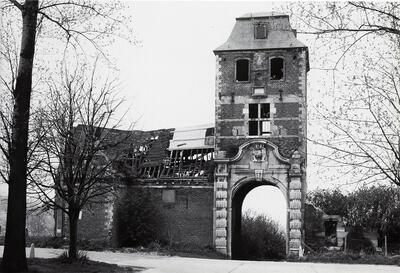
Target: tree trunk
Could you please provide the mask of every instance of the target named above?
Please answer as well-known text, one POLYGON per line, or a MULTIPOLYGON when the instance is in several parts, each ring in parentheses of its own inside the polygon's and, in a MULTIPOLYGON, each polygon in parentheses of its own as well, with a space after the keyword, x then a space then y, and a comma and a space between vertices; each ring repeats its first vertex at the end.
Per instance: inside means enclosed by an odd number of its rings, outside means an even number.
POLYGON ((3 269, 7 272, 18 272, 25 271, 27 267, 25 249, 26 202, 27 147, 30 101, 32 85, 32 74, 35 45, 38 5, 38 0, 26 0, 22 10, 22 15, 23 23, 20 56, 14 98, 12 133, 12 138, 9 153, 10 163, 7 217, 4 251, 2 263, 3 269))
POLYGON ((77 249, 77 240, 78 222, 79 212, 77 213, 73 212, 71 213, 70 211, 69 220, 69 250, 68 255, 70 259, 77 259, 78 255, 77 254, 78 250, 77 249))

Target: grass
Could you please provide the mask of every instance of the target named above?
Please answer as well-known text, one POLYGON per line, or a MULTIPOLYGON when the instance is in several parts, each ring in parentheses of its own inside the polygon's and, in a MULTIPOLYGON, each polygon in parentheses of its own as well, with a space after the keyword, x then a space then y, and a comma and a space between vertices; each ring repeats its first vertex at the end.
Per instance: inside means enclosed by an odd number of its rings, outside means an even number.
POLYGON ((148 247, 124 248, 120 248, 112 249, 110 250, 114 252, 135 253, 146 253, 158 255, 163 256, 174 256, 194 258, 213 259, 228 259, 228 257, 216 251, 210 247, 202 247, 188 244, 188 245, 183 244, 175 245, 170 247, 150 244, 148 247))
POLYGON ((28 272, 31 273, 55 273, 53 272, 62 273, 111 273, 140 272, 145 268, 135 267, 123 267, 113 264, 108 264, 106 263, 87 260, 83 262, 63 262, 58 258, 48 259, 38 258, 33 259, 28 259, 28 272))
POLYGON ((296 258, 297 259, 289 259, 289 261, 298 262, 328 263, 358 264, 365 264, 388 265, 400 265, 400 255, 390 256, 386 256, 378 254, 361 254, 358 252, 350 252, 346 253, 342 252, 325 252, 323 253, 317 253, 309 254, 300 260, 296 258))

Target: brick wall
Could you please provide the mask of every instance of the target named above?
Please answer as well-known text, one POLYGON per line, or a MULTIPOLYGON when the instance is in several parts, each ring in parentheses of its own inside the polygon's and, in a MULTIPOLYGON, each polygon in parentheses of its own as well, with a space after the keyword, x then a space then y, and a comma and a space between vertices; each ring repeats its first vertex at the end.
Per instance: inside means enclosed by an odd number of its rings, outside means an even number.
MULTIPOLYGON (((161 232, 159 235, 159 241, 164 243, 185 244, 195 245, 201 247, 208 246, 212 246, 213 224, 213 187, 199 187, 195 188, 191 187, 149 187, 144 189, 150 193, 152 203, 158 210, 158 214, 161 215, 160 223, 162 223, 161 232), (174 201, 163 199, 163 191, 174 191, 174 201)), ((129 187, 123 189, 131 195, 140 194, 140 189, 138 192, 138 187, 129 187)))
POLYGON ((80 239, 101 240, 108 241, 110 237, 110 217, 109 213, 110 207, 112 210, 113 203, 103 203, 101 204, 95 204, 91 206, 84 209, 81 214, 82 216, 80 220, 78 220, 78 238, 80 239))
POLYGON ((305 107, 306 95, 306 54, 304 49, 275 49, 277 50, 230 52, 217 52, 216 80, 216 151, 222 150, 227 152, 229 156, 233 156, 238 146, 248 140, 248 103, 270 103, 274 110, 271 114, 271 134, 267 136, 261 136, 278 145, 280 153, 289 158, 294 150, 306 151, 305 147, 306 119, 305 107), (236 59, 247 58, 250 62, 250 76, 248 82, 237 82, 235 78, 235 71, 236 59), (277 81, 269 80, 271 57, 284 57, 284 79, 277 81), (253 96, 253 88, 258 86, 265 87, 266 92, 264 96, 257 97, 253 96))
MULTIPOLYGON (((157 207, 162 218, 160 221, 162 223, 161 232, 159 240, 164 243, 186 244, 195 245, 201 247, 213 245, 212 237, 213 235, 213 186, 200 188, 184 187, 163 188, 151 187, 144 188, 151 193, 151 202, 157 207), (171 190, 175 191, 175 195, 174 202, 165 202, 162 195, 164 190, 171 190)), ((83 211, 82 218, 79 222, 79 239, 88 239, 102 241, 106 241, 116 246, 116 240, 114 228, 113 216, 109 211, 115 209, 112 202, 111 203, 97 204, 83 211)), ((121 196, 125 190, 132 196, 141 192, 137 187, 126 187, 117 195, 121 196)))

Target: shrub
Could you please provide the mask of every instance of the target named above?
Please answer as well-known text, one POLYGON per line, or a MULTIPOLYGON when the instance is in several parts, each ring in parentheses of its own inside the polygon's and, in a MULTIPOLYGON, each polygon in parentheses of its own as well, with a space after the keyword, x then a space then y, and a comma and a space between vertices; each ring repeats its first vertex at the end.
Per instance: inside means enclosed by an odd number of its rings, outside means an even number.
POLYGON ((26 246, 29 247, 32 243, 36 246, 34 247, 47 248, 61 248, 69 242, 65 239, 61 237, 57 237, 37 236, 28 236, 26 239, 26 246))
POLYGON ((373 254, 375 253, 375 249, 371 241, 363 236, 362 227, 355 227, 348 233, 347 238, 347 250, 355 252, 360 252, 361 250, 368 254, 373 254))
POLYGON ((125 194, 118 202, 116 212, 116 232, 118 245, 121 247, 129 247, 146 246, 150 243, 159 240, 160 227, 162 222, 162 218, 160 215, 159 210, 152 201, 150 193, 147 189, 137 189, 135 193, 125 194))
POLYGON ((86 252, 82 251, 78 251, 77 255, 77 259, 71 259, 69 256, 67 251, 64 251, 62 254, 57 257, 58 262, 63 263, 70 263, 68 264, 75 262, 82 264, 88 263, 89 259, 86 252))
POLYGON ((109 247, 109 242, 105 240, 93 239, 80 239, 82 240, 78 240, 77 244, 80 250, 81 249, 91 251, 98 251, 103 250, 109 247))
POLYGON ((246 211, 242 218, 241 237, 241 249, 242 259, 261 260, 279 260, 285 258, 286 254, 286 242, 284 232, 279 229, 278 223, 269 218, 265 214, 257 215, 251 211, 246 211))

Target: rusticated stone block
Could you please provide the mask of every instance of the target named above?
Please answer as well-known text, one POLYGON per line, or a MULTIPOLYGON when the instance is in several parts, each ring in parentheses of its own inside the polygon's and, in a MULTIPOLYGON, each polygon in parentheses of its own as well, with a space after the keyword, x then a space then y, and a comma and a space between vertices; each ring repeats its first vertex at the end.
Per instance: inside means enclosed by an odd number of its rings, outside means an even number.
POLYGON ((289 186, 291 190, 297 190, 301 189, 301 183, 300 179, 292 179, 292 182, 291 180, 289 186))
POLYGON ((216 198, 219 199, 226 199, 227 197, 227 193, 226 191, 222 191, 220 190, 216 192, 216 198))
POLYGON ((301 191, 302 190, 290 190, 289 196, 290 200, 297 199, 301 199, 302 194, 301 191))
POLYGON ((301 233, 300 229, 292 229, 291 228, 290 233, 289 235, 291 239, 300 239, 301 237, 301 233))
POLYGON ((216 222, 216 227, 219 228, 225 228, 227 227, 227 223, 226 219, 220 218, 221 219, 217 219, 216 222))
POLYGON ((301 229, 301 221, 299 220, 291 220, 289 225, 290 227, 290 229, 301 229))
POLYGON ((216 218, 225 218, 227 217, 227 213, 226 209, 221 209, 223 210, 217 210, 216 213, 216 218))
POLYGON ((299 200, 294 200, 290 201, 290 209, 301 209, 301 201, 299 200))
POLYGON ((217 182, 217 189, 227 189, 227 182, 226 181, 224 182, 217 182))
POLYGON ((218 209, 222 208, 226 208, 227 206, 227 201, 225 200, 217 200, 216 203, 216 208, 218 209))
POLYGON ((227 233, 225 228, 217 228, 216 231, 216 236, 219 237, 226 237, 227 233))
POLYGON ((290 210, 290 220, 294 220, 301 219, 301 211, 299 210, 290 210))
POLYGON ((300 247, 301 243, 300 239, 290 239, 289 244, 289 248, 298 249, 300 247))
POLYGON ((226 247, 226 238, 222 237, 220 237, 215 240, 216 247, 226 247))

